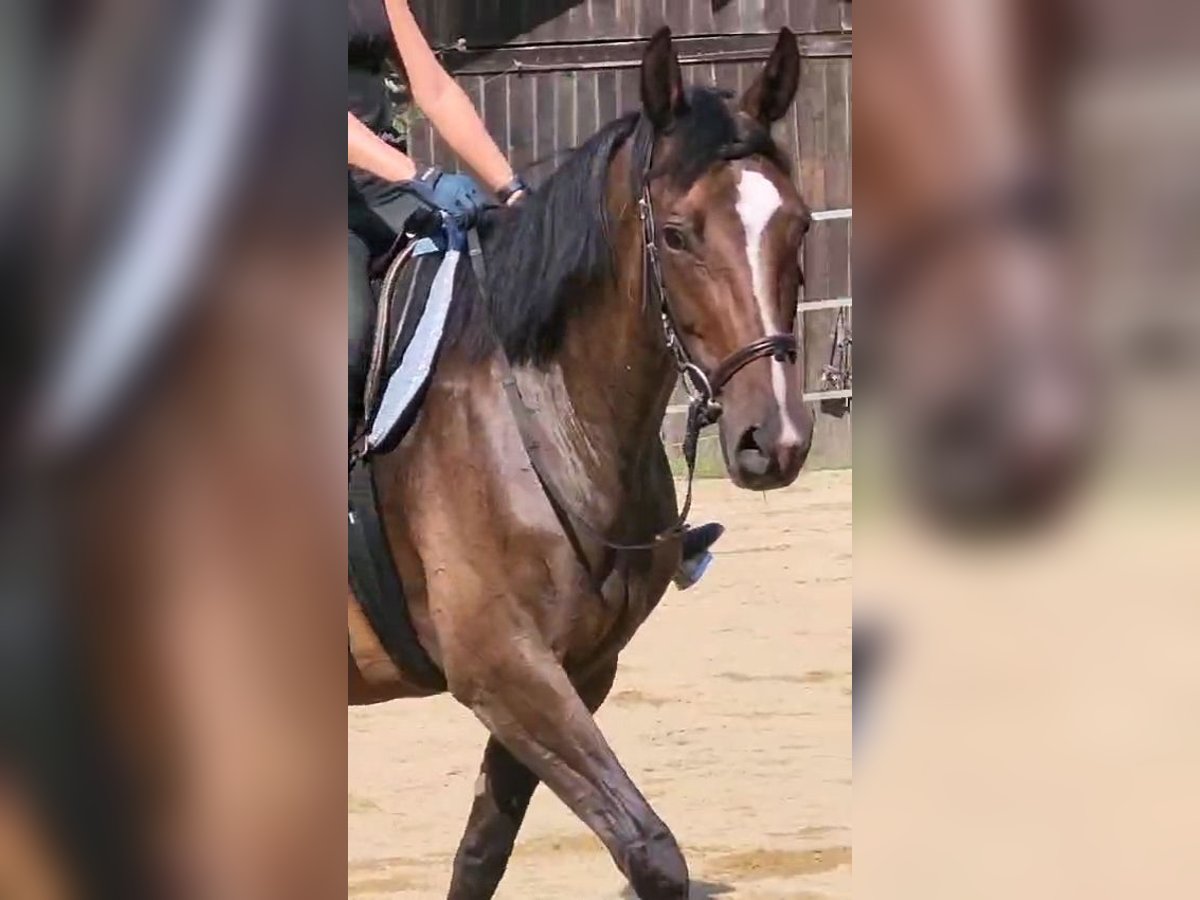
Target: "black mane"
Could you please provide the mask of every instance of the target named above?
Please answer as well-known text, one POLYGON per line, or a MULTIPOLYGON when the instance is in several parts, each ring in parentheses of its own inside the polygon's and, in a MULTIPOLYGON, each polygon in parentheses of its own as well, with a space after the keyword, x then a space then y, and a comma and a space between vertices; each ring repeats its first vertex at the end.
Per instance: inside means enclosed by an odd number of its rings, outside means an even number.
MULTIPOLYGON (((469 265, 461 266, 459 290, 468 291, 464 301, 455 304, 446 337, 477 359, 486 358, 499 345, 514 363, 545 363, 559 350, 570 316, 579 309, 593 284, 613 277, 615 266, 607 201, 608 170, 617 152, 631 139, 633 182, 630 186, 630 203, 640 194, 642 175, 654 146, 653 127, 640 113, 628 113, 603 128, 573 154, 518 211, 498 209, 488 213, 479 229, 486 260, 488 287, 486 299, 475 297, 469 265)), ((697 87, 688 92, 689 111, 678 119, 670 134, 672 151, 654 162, 651 178, 668 177, 685 188, 721 161, 762 153, 786 169, 788 164, 765 129, 730 111, 725 92, 697 87)))

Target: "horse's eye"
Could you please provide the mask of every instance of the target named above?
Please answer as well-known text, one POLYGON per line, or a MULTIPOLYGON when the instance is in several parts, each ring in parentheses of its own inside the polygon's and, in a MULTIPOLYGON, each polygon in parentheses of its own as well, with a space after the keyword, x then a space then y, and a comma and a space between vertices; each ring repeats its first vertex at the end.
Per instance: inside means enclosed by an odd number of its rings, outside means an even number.
POLYGON ((680 228, 673 226, 667 226, 664 230, 664 241, 667 247, 673 251, 678 252, 685 252, 689 250, 690 246, 690 242, 686 234, 680 228))

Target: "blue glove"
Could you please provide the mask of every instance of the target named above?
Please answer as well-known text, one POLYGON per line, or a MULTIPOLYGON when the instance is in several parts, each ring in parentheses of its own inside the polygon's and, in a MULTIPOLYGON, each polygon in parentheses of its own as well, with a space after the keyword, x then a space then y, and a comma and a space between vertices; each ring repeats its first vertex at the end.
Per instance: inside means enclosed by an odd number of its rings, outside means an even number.
POLYGON ((428 205, 447 214, 463 227, 468 228, 474 224, 482 210, 493 204, 482 189, 469 175, 444 173, 432 168, 404 186, 428 205))

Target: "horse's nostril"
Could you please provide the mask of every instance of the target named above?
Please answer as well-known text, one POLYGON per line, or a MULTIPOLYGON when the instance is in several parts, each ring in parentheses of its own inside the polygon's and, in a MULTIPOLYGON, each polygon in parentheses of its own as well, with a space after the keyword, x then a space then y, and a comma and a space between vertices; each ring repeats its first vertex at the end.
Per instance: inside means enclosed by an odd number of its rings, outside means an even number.
POLYGON ((758 443, 758 428, 751 428, 743 432, 737 443, 736 456, 739 467, 746 474, 757 476, 767 475, 771 465, 770 455, 758 443))
POLYGON ((743 452, 752 452, 763 453, 757 441, 757 427, 752 427, 743 432, 737 444, 736 450, 739 454, 743 452))

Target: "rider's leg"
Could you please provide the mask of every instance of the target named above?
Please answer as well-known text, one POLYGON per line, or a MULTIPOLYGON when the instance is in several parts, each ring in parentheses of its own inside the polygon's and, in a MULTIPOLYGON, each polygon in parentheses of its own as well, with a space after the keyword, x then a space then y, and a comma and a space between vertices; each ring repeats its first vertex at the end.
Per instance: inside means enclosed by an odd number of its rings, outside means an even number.
POLYGON ((374 314, 374 304, 369 278, 370 252, 365 242, 353 232, 349 232, 348 269, 349 273, 348 294, 348 387, 349 433, 352 440, 357 426, 364 416, 364 393, 370 354, 374 314))

